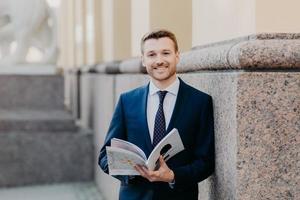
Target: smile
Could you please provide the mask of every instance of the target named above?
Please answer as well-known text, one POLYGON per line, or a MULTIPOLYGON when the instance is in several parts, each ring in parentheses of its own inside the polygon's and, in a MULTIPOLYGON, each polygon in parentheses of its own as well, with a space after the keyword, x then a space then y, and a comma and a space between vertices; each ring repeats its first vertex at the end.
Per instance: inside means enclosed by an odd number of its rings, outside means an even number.
POLYGON ((159 70, 163 70, 168 68, 168 66, 158 66, 160 67, 155 67, 152 69, 159 70))

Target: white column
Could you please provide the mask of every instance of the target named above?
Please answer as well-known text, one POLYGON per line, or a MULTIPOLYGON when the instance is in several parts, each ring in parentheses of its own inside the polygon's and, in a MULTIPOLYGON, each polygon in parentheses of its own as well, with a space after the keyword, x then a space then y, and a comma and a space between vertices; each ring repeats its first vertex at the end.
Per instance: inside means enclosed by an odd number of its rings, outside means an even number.
POLYGON ((102 5, 102 0, 94 0, 94 27, 95 31, 94 36, 94 40, 95 58, 95 62, 98 63, 102 62, 103 60, 103 37, 103 24, 102 5))
POLYGON ((86 0, 86 16, 85 20, 86 20, 85 26, 86 38, 86 64, 94 64, 95 62, 95 21, 94 23, 95 17, 95 8, 94 10, 95 4, 95 0, 86 0))
POLYGON ((76 55, 75 59, 76 61, 76 66, 81 66, 85 64, 85 59, 86 61, 85 54, 86 47, 85 42, 86 44, 85 36, 86 32, 85 31, 85 13, 86 15, 85 9, 85 5, 83 0, 75 0, 75 35, 76 55))
POLYGON ((74 67, 75 65, 75 16, 75 12, 74 1, 72 0, 63 0, 65 1, 61 1, 61 6, 59 14, 59 18, 61 22, 61 29, 62 31, 60 35, 61 41, 59 44, 60 52, 60 56, 62 60, 62 65, 64 68, 69 67, 74 67))
POLYGON ((131 57, 131 8, 131 0, 114 0, 113 12, 114 18, 114 49, 114 59, 116 60, 120 60, 125 59, 129 57, 131 57))
POLYGON ((150 4, 149 0, 132 0, 131 3, 131 52, 132 56, 139 56, 140 54, 140 40, 143 35, 150 30, 150 4))
POLYGON ((102 19, 103 47, 103 61, 108 62, 106 61, 111 61, 114 59, 113 50, 114 42, 113 37, 114 33, 113 26, 113 5, 114 1, 110 0, 103 0, 102 3, 102 19))

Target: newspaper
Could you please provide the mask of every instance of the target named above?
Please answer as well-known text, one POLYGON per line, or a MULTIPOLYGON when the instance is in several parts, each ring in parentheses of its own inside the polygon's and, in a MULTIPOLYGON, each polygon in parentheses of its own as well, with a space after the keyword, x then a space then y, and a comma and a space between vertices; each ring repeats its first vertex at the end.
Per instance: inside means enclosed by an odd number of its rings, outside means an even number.
POLYGON ((109 175, 141 175, 135 170, 134 166, 138 164, 146 166, 150 170, 155 170, 158 165, 159 156, 162 155, 165 161, 166 161, 176 154, 185 149, 184 147, 178 131, 177 129, 174 129, 168 133, 156 146, 150 154, 148 159, 143 151, 137 146, 127 141, 115 138, 111 139, 111 146, 106 147, 108 163, 109 171, 109 175))

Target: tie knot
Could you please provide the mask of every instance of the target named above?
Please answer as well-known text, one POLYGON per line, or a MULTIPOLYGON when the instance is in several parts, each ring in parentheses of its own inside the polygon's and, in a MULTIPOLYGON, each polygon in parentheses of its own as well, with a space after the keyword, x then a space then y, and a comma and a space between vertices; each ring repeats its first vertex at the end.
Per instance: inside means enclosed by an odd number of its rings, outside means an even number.
POLYGON ((158 92, 160 103, 163 103, 165 97, 167 93, 167 91, 158 91, 158 92))

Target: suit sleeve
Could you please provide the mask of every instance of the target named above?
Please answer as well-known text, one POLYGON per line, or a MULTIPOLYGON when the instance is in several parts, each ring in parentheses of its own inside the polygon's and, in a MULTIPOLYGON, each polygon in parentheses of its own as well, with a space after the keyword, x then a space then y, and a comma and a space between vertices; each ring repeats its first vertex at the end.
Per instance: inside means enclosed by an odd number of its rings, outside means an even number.
MULTIPOLYGON (((104 144, 100 151, 100 154, 98 159, 98 163, 100 167, 104 172, 108 174, 109 172, 107 159, 106 146, 110 146, 112 137, 113 138, 117 138, 126 140, 126 130, 124 116, 123 110, 122 95, 121 95, 115 109, 107 134, 105 139, 104 144)), ((126 178, 123 176, 113 176, 118 179, 122 181, 126 178)))
POLYGON ((176 185, 178 184, 197 183, 207 178, 213 173, 215 166, 214 151, 215 153, 214 140, 214 127, 213 110, 212 99, 209 95, 209 97, 204 104, 201 115, 200 120, 200 127, 197 132, 196 141, 194 149, 194 160, 190 164, 180 167, 173 169, 175 175, 175 179, 176 185))

